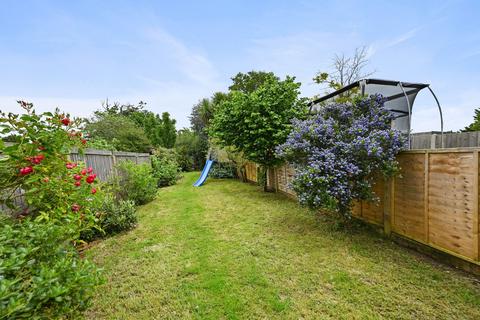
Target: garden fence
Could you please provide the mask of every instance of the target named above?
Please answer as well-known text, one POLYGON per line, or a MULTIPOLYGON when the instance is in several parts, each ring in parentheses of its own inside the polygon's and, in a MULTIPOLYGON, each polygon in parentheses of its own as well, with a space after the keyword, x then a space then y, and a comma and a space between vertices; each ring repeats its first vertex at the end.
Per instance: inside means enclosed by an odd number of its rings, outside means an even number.
MULTIPOLYGON (((150 154, 146 153, 137 153, 129 152, 113 151, 90 149, 86 149, 82 155, 77 150, 73 150, 70 154, 70 160, 74 162, 83 161, 85 162, 87 167, 92 167, 94 172, 96 173, 99 180, 106 181, 114 174, 115 165, 119 162, 129 160, 137 164, 146 163, 150 163, 150 154)), ((14 202, 15 206, 22 208, 26 206, 23 196, 23 190, 17 189, 15 193, 16 196, 14 202)), ((11 212, 6 206, 0 205, 0 210, 11 212)))
MULTIPOLYGON (((469 262, 460 266, 478 272, 480 268, 479 203, 479 148, 465 148, 461 149, 412 150, 403 152, 398 155, 401 170, 400 175, 387 181, 382 178, 377 179, 374 190, 379 199, 376 203, 362 201, 354 204, 353 215, 363 220, 378 226, 387 234, 403 240, 408 239, 411 245, 412 240, 424 248, 428 247, 447 254, 469 262)), ((287 165, 275 168, 268 176, 269 186, 294 198, 296 193, 289 187, 294 175, 294 170, 287 165)), ((251 164, 247 168, 247 177, 254 177, 248 171, 254 169, 251 164)))
POLYGON ((119 162, 128 160, 138 164, 145 163, 150 163, 150 154, 146 153, 138 153, 117 151, 113 151, 90 149, 86 149, 83 154, 79 154, 78 151, 72 151, 70 155, 70 159, 75 162, 80 161, 84 161, 88 167, 92 167, 100 180, 105 181, 109 179, 114 172, 115 165, 119 162))
POLYGON ((440 132, 416 133, 411 135, 411 149, 426 149, 449 148, 457 148, 476 147, 480 147, 480 131, 473 132, 462 132, 454 133, 456 132, 443 133, 443 147, 442 145, 441 136, 440 132))

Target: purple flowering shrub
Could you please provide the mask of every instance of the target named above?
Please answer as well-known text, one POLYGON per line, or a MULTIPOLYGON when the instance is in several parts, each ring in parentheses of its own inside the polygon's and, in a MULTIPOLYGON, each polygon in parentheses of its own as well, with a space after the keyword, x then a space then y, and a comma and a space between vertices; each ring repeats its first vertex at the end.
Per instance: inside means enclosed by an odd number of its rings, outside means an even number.
POLYGON ((405 140, 400 132, 391 128, 392 114, 384 108, 384 98, 380 95, 373 95, 368 98, 357 98, 351 103, 327 105, 317 114, 306 120, 294 120, 292 130, 285 143, 277 147, 278 154, 295 167, 296 173, 292 186, 296 193, 301 204, 311 207, 337 211, 346 217, 350 217, 352 200, 374 200, 375 196, 372 190, 374 174, 380 172, 386 177, 392 176, 397 172, 398 164, 395 156, 402 150, 405 140))

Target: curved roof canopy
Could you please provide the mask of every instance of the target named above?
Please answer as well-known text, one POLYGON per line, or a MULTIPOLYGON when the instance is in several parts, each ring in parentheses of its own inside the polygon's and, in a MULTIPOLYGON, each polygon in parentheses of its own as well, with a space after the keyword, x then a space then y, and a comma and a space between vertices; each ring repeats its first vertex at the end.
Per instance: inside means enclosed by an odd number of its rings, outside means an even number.
POLYGON ((441 124, 441 131, 443 136, 443 120, 441 108, 437 98, 428 84, 404 82, 390 80, 374 79, 363 79, 347 85, 343 88, 322 97, 312 100, 309 105, 311 112, 317 110, 322 105, 326 103, 332 102, 343 94, 354 89, 359 90, 362 95, 380 94, 386 98, 385 108, 394 113, 395 119, 392 124, 392 127, 410 135, 411 127, 411 117, 413 105, 417 95, 423 88, 428 88, 435 100, 439 109, 441 124))

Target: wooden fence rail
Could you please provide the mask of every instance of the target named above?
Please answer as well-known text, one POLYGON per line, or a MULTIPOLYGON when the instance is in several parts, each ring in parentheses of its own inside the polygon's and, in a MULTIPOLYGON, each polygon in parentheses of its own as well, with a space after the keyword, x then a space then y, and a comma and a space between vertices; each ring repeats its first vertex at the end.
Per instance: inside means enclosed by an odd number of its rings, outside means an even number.
MULTIPOLYGON (((479 154, 480 148, 413 150, 403 152, 397 157, 401 167, 400 175, 387 181, 382 178, 377 180, 374 190, 379 199, 377 203, 361 202, 354 204, 353 213, 358 218, 381 227, 385 234, 402 237, 461 259, 475 265, 475 272, 480 271, 479 196, 479 154)), ((289 187, 294 175, 294 170, 287 165, 274 169, 273 179, 269 181, 270 186, 281 192, 295 197, 294 191, 289 187)))

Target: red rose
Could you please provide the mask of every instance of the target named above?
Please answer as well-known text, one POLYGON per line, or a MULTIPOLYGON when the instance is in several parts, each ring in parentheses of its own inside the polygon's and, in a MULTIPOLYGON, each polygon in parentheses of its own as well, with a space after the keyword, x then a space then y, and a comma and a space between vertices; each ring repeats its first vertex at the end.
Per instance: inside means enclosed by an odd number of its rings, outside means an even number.
POLYGON ((72 204, 71 210, 75 212, 78 212, 80 210, 80 206, 78 204, 74 204, 73 206, 72 204))
POLYGON ((86 178, 86 182, 90 184, 93 183, 96 177, 96 175, 95 174, 91 174, 86 178))
POLYGON ((81 182, 79 181, 77 181, 73 184, 78 187, 81 186, 81 182))
POLYGON ((68 126, 70 124, 71 120, 68 118, 62 118, 61 121, 63 125, 68 126))
POLYGON ((87 169, 82 169, 81 172, 82 175, 86 175, 87 171, 87 169))
POLYGON ((43 161, 45 157, 45 156, 41 154, 33 157, 31 157, 27 159, 31 161, 31 163, 36 165, 41 163, 41 161, 43 161))
POLYGON ((94 194, 98 191, 97 190, 96 188, 92 188, 91 193, 94 194))
POLYGON ((81 143, 84 145, 88 144, 87 143, 87 140, 85 139, 81 139, 81 143))
POLYGON ((27 175, 33 172, 33 168, 30 166, 26 166, 28 167, 24 167, 20 169, 20 174, 24 176, 25 175, 27 175))
POLYGON ((76 180, 81 180, 82 178, 82 176, 78 174, 74 174, 76 175, 73 175, 73 178, 76 180))
POLYGON ((72 169, 76 167, 78 165, 75 163, 68 162, 66 165, 67 170, 68 169, 72 169))
POLYGON ((91 167, 90 166, 87 170, 88 173, 92 173, 93 172, 93 168, 91 167))

